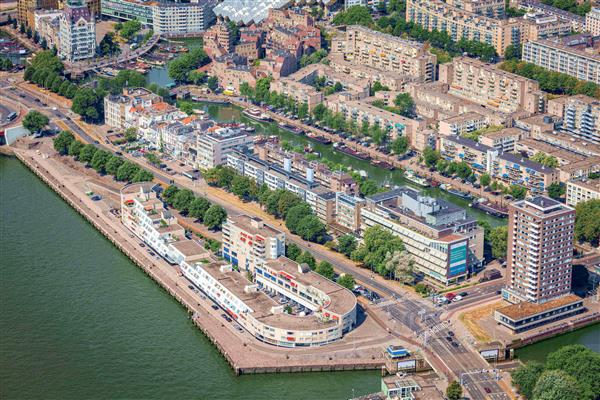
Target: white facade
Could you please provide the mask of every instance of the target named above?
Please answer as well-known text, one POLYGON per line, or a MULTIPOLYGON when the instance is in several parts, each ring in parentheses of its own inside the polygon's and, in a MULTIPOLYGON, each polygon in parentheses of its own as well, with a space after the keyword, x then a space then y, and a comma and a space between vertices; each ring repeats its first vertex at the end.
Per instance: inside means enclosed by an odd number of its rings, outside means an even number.
POLYGON ((600 199, 600 180, 589 180, 585 182, 579 181, 571 181, 567 182, 566 195, 566 203, 574 208, 578 203, 582 202, 596 199, 600 199))
POLYGON ((73 5, 66 3, 63 12, 60 17, 59 43, 58 52, 59 57, 70 62, 80 61, 94 57, 96 49, 96 36, 94 16, 89 11, 86 5, 73 5))
POLYGON ((237 148, 252 143, 252 137, 244 133, 238 129, 224 128, 219 128, 213 132, 198 136, 196 145, 197 149, 197 161, 199 169, 210 169, 222 164, 226 163, 228 155, 232 153, 237 148))
POLYGON ((162 34, 173 35, 184 35, 198 33, 205 31, 215 18, 212 8, 214 5, 213 1, 202 0, 197 3, 160 3, 152 7, 152 16, 154 32, 162 34))
POLYGON ((590 32, 594 36, 600 36, 600 8, 593 7, 586 15, 585 21, 585 25, 586 31, 590 32))

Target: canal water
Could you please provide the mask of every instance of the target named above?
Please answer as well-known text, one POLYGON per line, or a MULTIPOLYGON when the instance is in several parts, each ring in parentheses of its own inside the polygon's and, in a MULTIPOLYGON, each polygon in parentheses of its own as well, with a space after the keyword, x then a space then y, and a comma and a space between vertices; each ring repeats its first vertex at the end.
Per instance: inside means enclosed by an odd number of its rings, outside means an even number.
POLYGON ((563 346, 573 344, 582 344, 596 352, 600 353, 600 323, 596 323, 595 325, 589 326, 570 333, 545 340, 525 347, 516 351, 517 357, 525 361, 535 360, 543 363, 549 353, 557 350, 563 346))
POLYGON ((379 391, 379 371, 261 375, 236 377, 226 362, 206 338, 190 322, 184 309, 133 264, 17 160, 0 155, 0 399, 122 399, 126 398, 169 399, 346 399, 351 397, 353 388, 356 395, 379 391))
MULTIPOLYGON (((265 135, 276 135, 282 139, 297 145, 306 146, 310 144, 314 150, 319 152, 322 158, 329 160, 335 163, 351 167, 352 169, 366 171, 369 177, 381 185, 406 185, 420 188, 406 180, 399 170, 391 171, 373 166, 370 162, 358 159, 336 151, 331 145, 325 145, 311 140, 304 136, 295 135, 286 130, 280 129, 276 123, 260 123, 245 117, 239 107, 230 105, 218 105, 202 103, 193 103, 196 107, 204 110, 215 120, 223 122, 240 121, 255 127, 257 133, 265 135)), ((468 215, 479 220, 484 220, 490 223, 492 227, 506 224, 506 220, 491 216, 479 210, 469 207, 470 200, 466 200, 437 189, 430 188, 423 190, 433 197, 443 198, 467 210, 468 215)))

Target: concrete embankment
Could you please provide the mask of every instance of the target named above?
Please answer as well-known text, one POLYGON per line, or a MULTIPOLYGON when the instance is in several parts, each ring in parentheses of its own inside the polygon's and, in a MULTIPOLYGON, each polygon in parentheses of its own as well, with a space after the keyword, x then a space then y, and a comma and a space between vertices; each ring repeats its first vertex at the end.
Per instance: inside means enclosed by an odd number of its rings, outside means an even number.
POLYGON ((194 323, 216 347, 237 374, 247 374, 289 372, 368 370, 380 369, 383 362, 378 356, 352 358, 326 351, 320 351, 309 354, 294 354, 294 349, 266 348, 257 343, 251 338, 249 342, 246 332, 243 337, 236 337, 218 318, 210 314, 208 305, 201 306, 200 298, 192 293, 186 293, 187 289, 185 282, 177 283, 177 278, 182 279, 175 274, 172 268, 166 271, 146 258, 129 239, 125 238, 121 229, 110 224, 101 217, 98 211, 93 210, 83 199, 58 180, 52 173, 35 159, 19 149, 15 149, 14 155, 75 210, 110 241, 168 293, 187 309, 194 323))

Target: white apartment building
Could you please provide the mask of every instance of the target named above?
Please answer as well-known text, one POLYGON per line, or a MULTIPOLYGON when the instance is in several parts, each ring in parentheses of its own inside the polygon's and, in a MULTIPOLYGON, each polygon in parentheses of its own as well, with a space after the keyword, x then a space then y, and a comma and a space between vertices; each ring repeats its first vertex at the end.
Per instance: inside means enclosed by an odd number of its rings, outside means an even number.
POLYGON ((124 129, 127 127, 126 118, 128 112, 131 112, 131 107, 149 107, 153 104, 162 102, 162 98, 155 94, 144 88, 124 88, 122 94, 118 95, 109 95, 104 98, 104 108, 105 124, 113 128, 124 129))
POLYGON ((277 259, 285 254, 285 233, 275 229, 264 223, 261 219, 244 215, 239 215, 234 217, 229 216, 222 228, 223 250, 223 258, 237 268, 248 271, 253 270, 256 266, 263 265, 266 261, 277 259))
POLYGON ((586 31, 590 32, 594 36, 600 36, 600 8, 594 7, 586 14, 585 21, 585 27, 586 31))
POLYGON ((252 137, 238 128, 218 127, 209 128, 208 133, 198 136, 196 143, 196 152, 197 150, 196 160, 198 168, 203 169, 210 169, 222 164, 226 163, 228 155, 232 153, 237 148, 248 145, 252 142, 252 137))
POLYGON ((186 3, 158 3, 152 7, 152 23, 154 32, 167 35, 182 36, 199 33, 205 31, 215 19, 214 13, 212 12, 215 2, 211 0, 196 0, 196 2, 186 3))
POLYGON ((86 4, 74 0, 70 0, 64 5, 63 12, 60 18, 59 42, 58 53, 59 57, 67 61, 72 62, 80 61, 94 57, 96 49, 96 37, 94 16, 90 12, 86 4))
POLYGON ((236 151, 227 156, 227 165, 233 168, 240 174, 254 179, 258 185, 266 184, 270 190, 277 190, 281 189, 289 191, 297 195, 311 207, 315 214, 323 223, 328 224, 334 220, 335 206, 335 193, 316 182, 314 178, 314 171, 311 167, 306 169, 306 178, 292 171, 290 163, 286 163, 282 169, 279 165, 262 160, 255 156, 236 151))
POLYGON ((550 70, 566 74, 581 80, 588 81, 600 84, 600 55, 598 55, 598 51, 593 48, 582 50, 574 46, 566 45, 566 40, 553 39, 555 40, 539 40, 529 41, 524 44, 522 59, 526 61, 550 70))
POLYGON ((585 180, 571 181, 567 182, 566 195, 566 203, 570 206, 575 207, 578 203, 591 200, 600 199, 600 180, 596 179, 597 180, 585 180))
POLYGON ((60 45, 59 43, 60 25, 60 18, 62 15, 62 10, 36 10, 34 14, 35 24, 34 29, 39 35, 41 40, 45 39, 49 49, 55 47, 58 49, 60 45))

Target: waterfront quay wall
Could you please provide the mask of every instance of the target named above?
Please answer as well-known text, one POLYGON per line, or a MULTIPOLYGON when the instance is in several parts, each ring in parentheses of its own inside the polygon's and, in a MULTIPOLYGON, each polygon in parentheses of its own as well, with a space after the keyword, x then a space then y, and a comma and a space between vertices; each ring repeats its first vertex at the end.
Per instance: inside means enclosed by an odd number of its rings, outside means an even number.
MULTIPOLYGON (((196 304, 185 298, 169 285, 159 274, 160 268, 154 268, 144 259, 135 254, 115 238, 116 231, 107 229, 99 220, 99 215, 92 210, 85 207, 80 198, 58 181, 50 172, 38 165, 34 159, 28 157, 17 150, 12 153, 29 169, 34 173, 67 203, 93 226, 124 254, 184 307, 190 315, 193 322, 214 345, 238 375, 244 374, 279 373, 302 372, 345 371, 356 370, 372 370, 381 369, 382 361, 377 359, 367 360, 363 359, 357 362, 350 360, 332 361, 331 357, 318 359, 313 361, 290 360, 288 355, 284 363, 277 359, 258 359, 253 362, 241 362, 235 358, 239 355, 248 344, 241 342, 229 349, 222 341, 222 323, 207 313, 198 313, 196 304)), ((282 350, 274 348, 274 352, 282 350)), ((321 357, 325 357, 323 352, 321 357)))

